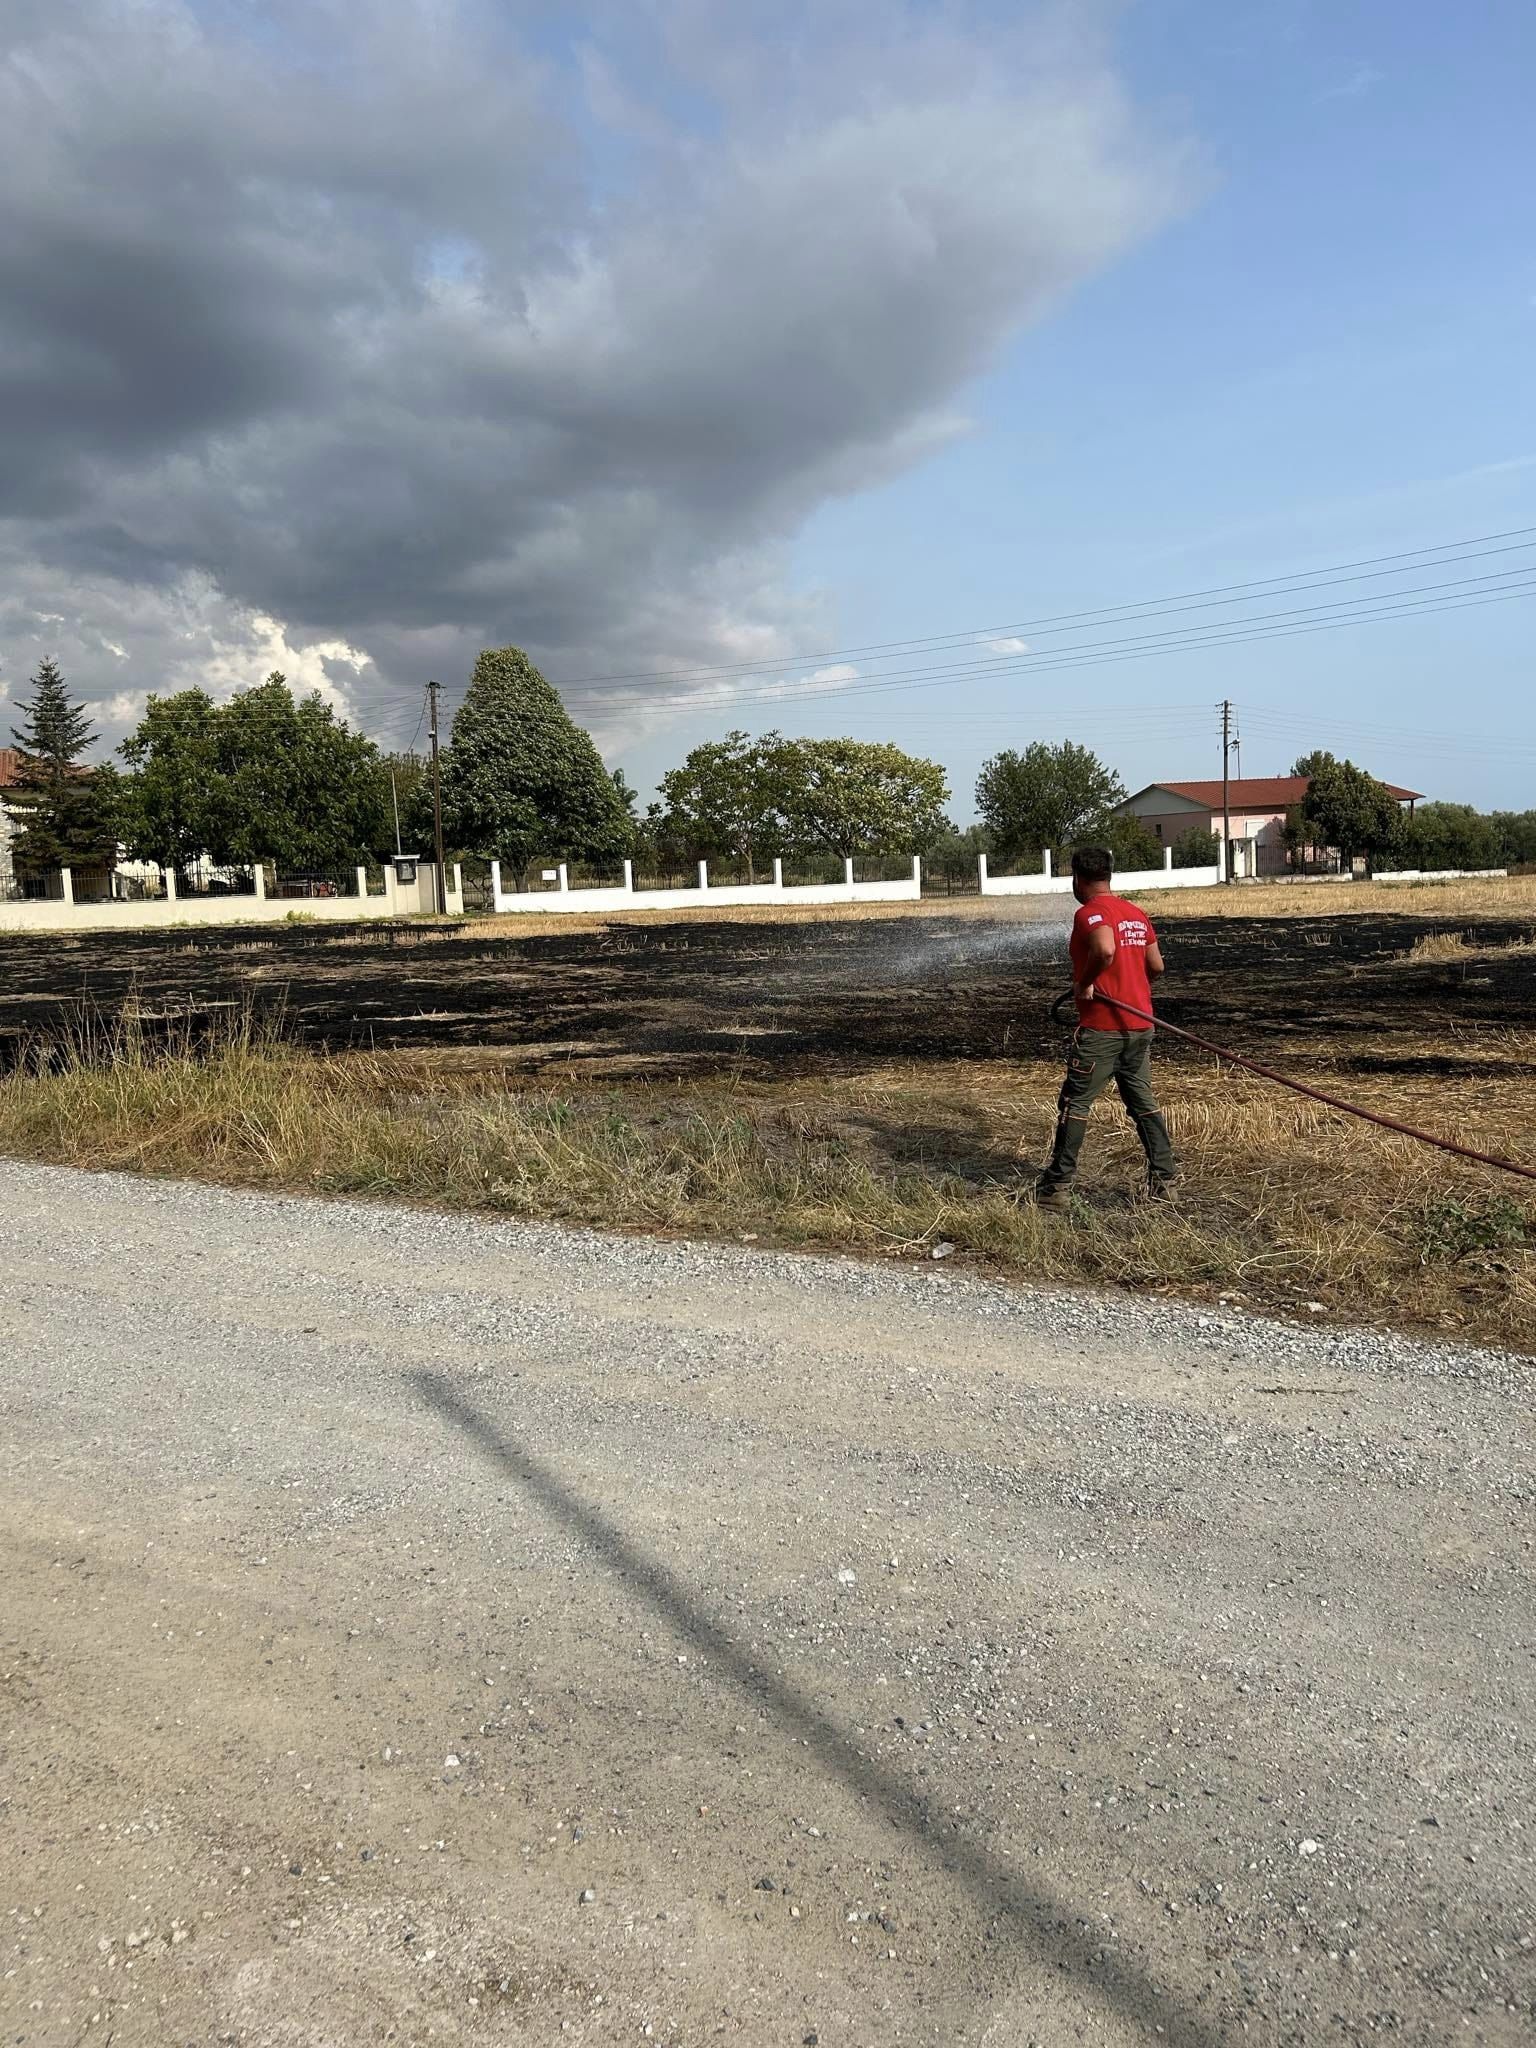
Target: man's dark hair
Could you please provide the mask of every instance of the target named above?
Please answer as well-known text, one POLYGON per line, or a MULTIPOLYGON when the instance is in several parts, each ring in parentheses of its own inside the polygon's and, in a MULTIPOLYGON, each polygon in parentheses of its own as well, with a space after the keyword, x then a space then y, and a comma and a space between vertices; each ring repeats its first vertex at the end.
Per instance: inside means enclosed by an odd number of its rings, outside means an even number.
POLYGON ((1077 850, 1073 855, 1071 865, 1074 878, 1086 883, 1107 882, 1113 874, 1114 864, 1113 853, 1099 846, 1077 850))

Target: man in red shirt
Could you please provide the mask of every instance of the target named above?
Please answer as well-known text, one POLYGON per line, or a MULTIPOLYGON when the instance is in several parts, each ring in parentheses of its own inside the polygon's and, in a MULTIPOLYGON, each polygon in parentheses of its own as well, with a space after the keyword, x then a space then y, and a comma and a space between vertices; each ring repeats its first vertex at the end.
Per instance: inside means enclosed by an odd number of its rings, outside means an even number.
POLYGON ((1104 849, 1087 849, 1072 857, 1073 892, 1079 904, 1069 941, 1078 1020, 1060 1096, 1055 1146, 1036 1189, 1039 1206, 1062 1213, 1070 1208, 1068 1188, 1074 1176, 1092 1102, 1114 1081, 1147 1155, 1150 1195, 1163 1196, 1178 1177, 1178 1165, 1148 1074, 1153 1039, 1151 981, 1163 974, 1164 964, 1154 928, 1143 910, 1112 893, 1113 856, 1104 849))

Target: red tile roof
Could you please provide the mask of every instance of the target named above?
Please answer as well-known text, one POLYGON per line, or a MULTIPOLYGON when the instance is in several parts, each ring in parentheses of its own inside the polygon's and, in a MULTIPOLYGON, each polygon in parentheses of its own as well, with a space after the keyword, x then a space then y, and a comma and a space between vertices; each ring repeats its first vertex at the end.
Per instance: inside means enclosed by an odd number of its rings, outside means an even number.
MULTIPOLYGON (((1231 809, 1240 811, 1283 810, 1304 800, 1311 778, 1296 776, 1263 778, 1235 778, 1230 782, 1228 800, 1231 809)), ((1223 783, 1218 779, 1209 781, 1167 782, 1150 785, 1149 789, 1160 789, 1214 811, 1220 811, 1223 803, 1223 783)), ((1418 800, 1423 794, 1389 783, 1384 786, 1400 801, 1418 800)))

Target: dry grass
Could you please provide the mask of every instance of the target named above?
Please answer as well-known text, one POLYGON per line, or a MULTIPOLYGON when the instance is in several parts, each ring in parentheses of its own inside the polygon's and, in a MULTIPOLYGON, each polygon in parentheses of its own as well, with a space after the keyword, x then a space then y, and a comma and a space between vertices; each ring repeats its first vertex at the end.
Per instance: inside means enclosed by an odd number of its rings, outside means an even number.
MULTIPOLYGON (((1525 1189, 1253 1082, 1187 1066, 1164 1073, 1169 1119, 1185 1160, 1187 1196, 1173 1209, 1136 1199, 1139 1154, 1118 1106, 1097 1111, 1076 1221, 1040 1216, 1027 1199, 1033 1168, 1049 1147, 1057 1070, 1042 1063, 977 1063, 959 1072, 914 1064, 858 1077, 749 1083, 719 1077, 676 1083, 513 1082, 500 1070, 448 1071, 418 1055, 308 1056, 235 1023, 223 1043, 153 1051, 132 1035, 80 1042, 50 1070, 0 1081, 0 1150, 34 1159, 204 1178, 239 1186, 375 1197, 640 1230, 856 1249, 873 1257, 926 1258, 941 1241, 1003 1275, 1174 1291, 1384 1322, 1429 1324, 1536 1350, 1536 1206, 1525 1189)), ((1491 1149, 1533 1156, 1517 1090, 1490 1082, 1439 1083, 1420 1105, 1400 1083, 1375 1082, 1376 1101, 1491 1149)))
POLYGON ((1536 955, 1536 939, 1530 938, 1500 942, 1479 938, 1475 930, 1436 932, 1421 935, 1399 958, 1412 963, 1429 964, 1443 963, 1450 964, 1466 963, 1485 958, 1536 955))
POLYGON ((1536 874, 1482 880, 1402 883, 1259 883, 1176 891, 1146 892, 1147 903, 1159 905, 1165 917, 1310 918, 1367 912, 1383 912, 1474 921, 1536 918, 1536 874))

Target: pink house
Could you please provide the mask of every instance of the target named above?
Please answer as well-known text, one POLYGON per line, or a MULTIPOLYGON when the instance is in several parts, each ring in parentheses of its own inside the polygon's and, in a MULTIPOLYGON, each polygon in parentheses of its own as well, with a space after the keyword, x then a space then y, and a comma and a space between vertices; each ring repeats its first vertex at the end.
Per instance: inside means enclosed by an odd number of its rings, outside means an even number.
MULTIPOLYGON (((1236 874, 1273 874, 1283 872, 1287 865, 1285 830, 1287 813, 1305 797, 1311 778, 1290 776, 1263 778, 1234 778, 1228 786, 1228 808, 1236 874)), ((1138 817, 1164 846, 1170 846, 1192 829, 1200 829, 1220 840, 1223 820, 1223 783, 1218 780, 1147 785, 1116 808, 1138 817)), ((1411 811, 1421 794, 1389 783, 1385 787, 1411 811)))

